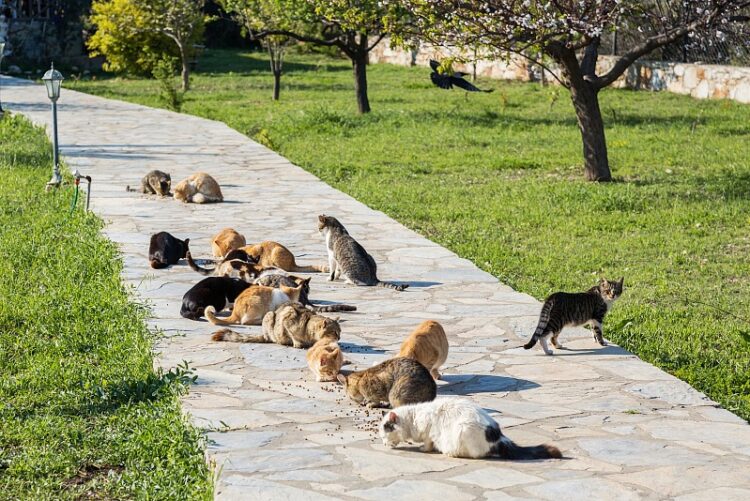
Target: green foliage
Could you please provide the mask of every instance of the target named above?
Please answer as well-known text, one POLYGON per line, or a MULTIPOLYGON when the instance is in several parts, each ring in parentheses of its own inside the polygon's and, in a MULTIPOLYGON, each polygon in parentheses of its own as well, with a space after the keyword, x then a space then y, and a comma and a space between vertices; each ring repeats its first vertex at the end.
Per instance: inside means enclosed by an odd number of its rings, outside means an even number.
POLYGON ((101 236, 102 220, 80 210, 69 216, 72 188, 69 184, 48 194, 43 191, 50 174, 51 148, 42 129, 32 127, 24 118, 6 116, 0 123, 0 269, 0 469, 0 491, 4 499, 212 499, 211 475, 204 461, 202 436, 181 415, 178 399, 194 378, 185 364, 168 372, 153 370, 152 337, 145 325, 146 307, 131 302, 119 279, 122 265, 115 245, 101 236))
MULTIPOLYGON (((264 99, 270 88, 265 61, 257 56, 217 50, 203 60, 191 100, 185 103, 183 111, 227 123, 238 131, 261 131, 277 151, 331 184, 467 258, 515 288, 541 299, 554 290, 580 290, 593 284, 598 276, 625 276, 626 291, 605 323, 605 336, 681 378, 746 419, 750 418, 750 247, 750 220, 747 209, 750 186, 750 106, 728 101, 704 101, 666 93, 603 90, 601 108, 609 120, 610 156, 618 176, 612 184, 592 184, 580 180, 580 136, 569 99, 556 99, 554 88, 482 80, 481 87, 495 87, 496 93, 465 95, 432 87, 428 69, 373 64, 369 69, 377 112, 355 117, 350 97, 350 64, 317 56, 288 56, 286 78, 287 102, 271 103, 264 99)), ((75 84, 77 90, 158 106, 148 81, 129 80, 128 85, 100 80, 75 84)))
POLYGON ((164 106, 168 109, 179 112, 181 109, 184 96, 184 92, 180 91, 175 80, 175 71, 176 59, 164 58, 156 63, 153 69, 153 75, 159 84, 159 97, 164 106))
POLYGON ((100 55, 105 57, 104 69, 108 71, 144 76, 150 75, 155 65, 165 57, 179 57, 179 52, 173 43, 166 37, 149 29, 147 16, 139 9, 138 0, 96 0, 92 3, 90 21, 97 29, 86 43, 92 56, 100 55))

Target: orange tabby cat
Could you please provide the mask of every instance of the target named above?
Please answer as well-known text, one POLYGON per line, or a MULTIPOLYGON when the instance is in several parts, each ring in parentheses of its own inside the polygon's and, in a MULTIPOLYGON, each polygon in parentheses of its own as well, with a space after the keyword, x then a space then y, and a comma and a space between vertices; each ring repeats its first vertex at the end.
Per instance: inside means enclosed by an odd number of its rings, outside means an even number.
POLYGON ((223 202, 223 196, 219 185, 215 179, 206 173, 198 172, 179 182, 174 189, 174 199, 187 203, 196 203, 200 204, 204 203, 223 202))
POLYGON ((204 311, 204 315, 213 325, 230 325, 234 324, 251 325, 261 325, 266 313, 273 311, 281 305, 290 301, 298 301, 303 285, 294 288, 287 287, 282 285, 278 288, 254 285, 246 289, 235 299, 232 314, 226 318, 219 318, 215 316, 216 311, 213 306, 208 306, 204 311))
POLYGON ((321 382, 336 381, 339 373, 344 361, 343 356, 337 341, 335 338, 326 336, 317 341, 307 352, 306 357, 309 367, 316 377, 316 381, 321 382))
POLYGON ((421 323, 409 336, 402 344, 398 356, 415 359, 428 369, 435 380, 440 378, 439 368, 446 361, 448 353, 449 347, 448 341, 443 327, 436 321, 428 320, 421 323))
POLYGON ((269 241, 265 241, 254 245, 248 245, 242 248, 246 253, 255 259, 261 267, 268 268, 273 267, 280 268, 288 272, 326 272, 327 268, 323 265, 319 265, 301 266, 297 265, 293 254, 285 247, 277 242, 269 241))
POLYGON ((246 240, 244 236, 240 234, 232 228, 225 228, 212 238, 212 252, 214 257, 222 258, 232 250, 246 246, 246 240))

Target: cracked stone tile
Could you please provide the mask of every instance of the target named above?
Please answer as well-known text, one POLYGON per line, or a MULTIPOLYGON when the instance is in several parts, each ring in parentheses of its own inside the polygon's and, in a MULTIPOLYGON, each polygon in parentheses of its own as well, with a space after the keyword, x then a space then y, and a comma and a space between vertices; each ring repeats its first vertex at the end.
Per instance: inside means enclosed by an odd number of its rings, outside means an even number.
POLYGON ((425 480, 398 480, 386 486, 350 491, 348 494, 359 499, 378 501, 385 499, 407 499, 417 501, 432 501, 436 499, 449 499, 457 501, 471 501, 477 497, 458 488, 444 483, 425 480))
POLYGON ((620 501, 636 501, 646 499, 657 499, 656 495, 649 496, 646 491, 619 484, 604 478, 584 478, 568 480, 547 482, 539 485, 529 486, 523 489, 538 498, 555 501, 567 500, 586 501, 600 501, 606 499, 616 499, 620 501))
POLYGON ((348 462, 352 464, 352 472, 369 482, 407 475, 420 474, 437 471, 445 471, 463 464, 460 460, 445 458, 435 454, 426 454, 419 452, 400 450, 386 452, 378 452, 372 449, 363 449, 356 447, 337 447, 336 452, 345 457, 348 462))
POLYGON ((496 466, 498 467, 488 467, 475 470, 469 473, 453 477, 450 477, 446 480, 471 485, 475 485, 487 489, 499 489, 522 484, 526 484, 543 481, 544 479, 508 468, 496 466))

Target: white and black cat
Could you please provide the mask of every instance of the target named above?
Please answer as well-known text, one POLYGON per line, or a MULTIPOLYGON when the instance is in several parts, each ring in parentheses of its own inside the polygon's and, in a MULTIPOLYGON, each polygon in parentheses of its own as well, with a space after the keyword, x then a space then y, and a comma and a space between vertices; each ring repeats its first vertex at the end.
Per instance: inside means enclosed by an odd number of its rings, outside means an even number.
POLYGON ((228 277, 209 277, 202 280, 186 292, 183 298, 180 313, 181 316, 192 320, 199 320, 204 314, 205 308, 212 305, 216 311, 220 311, 232 305, 238 295, 252 285, 244 280, 228 277))
POLYGON ((165 268, 170 265, 178 263, 179 260, 186 257, 188 250, 189 239, 181 240, 166 232, 159 232, 151 236, 149 248, 149 262, 151 267, 155 269, 165 268))
POLYGON ((558 337, 563 328, 567 326, 578 326, 590 322, 593 328, 595 341, 602 346, 606 346, 603 336, 602 326, 604 319, 612 303, 622 294, 624 278, 617 281, 610 281, 606 279, 601 279, 598 284, 585 292, 575 293, 557 292, 546 298, 541 311, 537 328, 528 343, 524 345, 524 349, 530 349, 539 341, 546 355, 552 355, 552 351, 547 344, 547 339, 551 337, 552 344, 559 349, 563 347, 558 341, 558 337))
POLYGON ((386 413, 380 425, 380 435, 385 445, 392 448, 403 442, 422 443, 421 450, 425 452, 436 450, 451 457, 472 458, 498 457, 505 459, 542 459, 563 457, 558 448, 546 444, 528 447, 519 446, 503 435, 497 422, 484 410, 466 399, 454 398, 443 398, 432 401, 402 406, 386 413))
POLYGON ((320 214, 318 227, 319 231, 325 236, 330 270, 329 280, 331 281, 342 276, 347 283, 362 286, 379 286, 391 288, 401 291, 407 288, 409 284, 395 284, 379 280, 377 276, 377 266, 374 260, 358 242, 353 238, 336 218, 320 214))

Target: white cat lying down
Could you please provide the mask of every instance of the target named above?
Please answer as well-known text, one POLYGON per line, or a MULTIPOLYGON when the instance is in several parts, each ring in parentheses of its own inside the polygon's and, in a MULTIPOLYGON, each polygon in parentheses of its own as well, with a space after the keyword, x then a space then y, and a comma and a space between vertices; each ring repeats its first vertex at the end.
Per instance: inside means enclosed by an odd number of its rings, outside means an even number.
POLYGON ((429 402, 402 406, 386 413, 380 426, 380 435, 385 445, 394 448, 401 442, 410 442, 422 443, 421 450, 425 452, 436 450, 451 457, 472 458, 497 457, 505 459, 533 459, 562 458, 561 452, 556 447, 546 444, 528 447, 518 446, 502 434, 498 423, 484 410, 466 399, 452 398, 440 398, 429 402))

